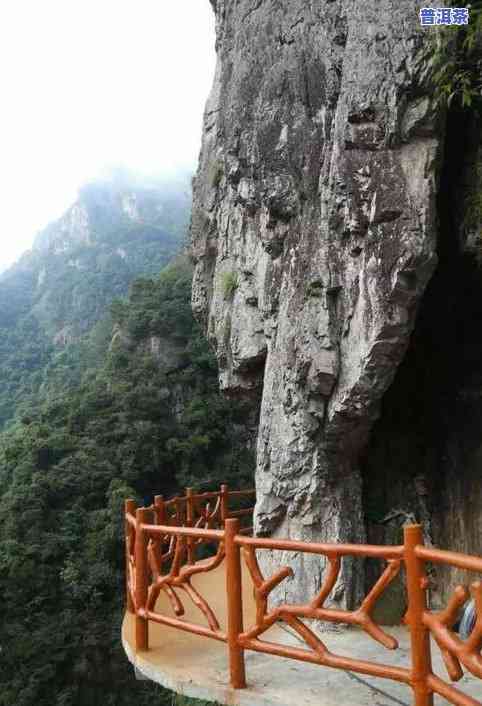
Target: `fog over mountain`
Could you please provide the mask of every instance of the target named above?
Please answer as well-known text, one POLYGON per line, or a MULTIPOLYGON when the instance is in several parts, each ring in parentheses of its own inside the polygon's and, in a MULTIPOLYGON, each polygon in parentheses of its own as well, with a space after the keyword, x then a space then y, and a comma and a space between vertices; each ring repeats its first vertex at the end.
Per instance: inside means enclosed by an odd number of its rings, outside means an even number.
POLYGON ((0 83, 2 87, 2 118, 0 128, 0 188, 2 195, 2 229, 0 237, 0 270, 17 259, 22 252, 31 247, 35 233, 60 216, 74 200, 81 184, 97 178, 106 165, 125 165, 137 173, 160 174, 173 179, 179 171, 194 169, 199 151, 203 108, 211 86, 214 69, 214 18, 208 0, 178 0, 172 4, 142 0, 125 2, 84 0, 47 0, 41 3, 20 0, 0 5, 0 83))

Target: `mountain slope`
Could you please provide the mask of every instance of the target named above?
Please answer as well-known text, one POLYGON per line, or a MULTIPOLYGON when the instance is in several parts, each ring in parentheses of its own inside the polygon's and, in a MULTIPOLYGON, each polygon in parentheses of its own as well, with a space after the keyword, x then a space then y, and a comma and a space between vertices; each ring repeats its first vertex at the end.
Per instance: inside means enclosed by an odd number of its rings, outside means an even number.
POLYGON ((61 384, 49 400, 26 411, 25 416, 0 435, 0 617, 0 645, 4 648, 0 665, 0 703, 4 706, 84 706, 173 705, 173 696, 149 683, 137 682, 120 647, 120 623, 124 607, 124 573, 122 506, 125 497, 136 497, 140 503, 156 493, 172 494, 185 485, 217 487, 224 480, 234 488, 252 484, 253 438, 243 407, 223 399, 218 391, 216 362, 190 312, 191 267, 181 259, 155 278, 135 281, 128 301, 114 306, 115 335, 102 353, 102 364, 75 388, 65 389, 61 384))
POLYGON ((55 360, 60 349, 71 346, 77 347, 82 339, 106 313, 113 298, 125 295, 132 280, 140 274, 153 275, 158 273, 181 247, 188 225, 190 210, 190 185, 188 178, 175 187, 146 186, 115 180, 88 184, 80 190, 78 199, 59 220, 51 224, 37 236, 33 249, 22 257, 18 263, 0 276, 0 428, 13 414, 18 404, 41 389, 46 365, 55 360))

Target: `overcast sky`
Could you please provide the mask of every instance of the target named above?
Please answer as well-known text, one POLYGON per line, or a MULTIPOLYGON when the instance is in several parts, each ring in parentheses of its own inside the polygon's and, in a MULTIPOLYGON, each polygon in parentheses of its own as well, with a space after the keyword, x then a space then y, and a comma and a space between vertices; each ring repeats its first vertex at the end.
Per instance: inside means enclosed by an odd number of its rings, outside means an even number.
POLYGON ((120 165, 145 173, 164 173, 195 166, 199 150, 203 108, 211 86, 214 69, 214 17, 208 0, 16 0, 0 2, 0 200, 0 267, 11 262, 31 246, 35 233, 63 212, 75 198, 79 185, 109 166, 120 165))

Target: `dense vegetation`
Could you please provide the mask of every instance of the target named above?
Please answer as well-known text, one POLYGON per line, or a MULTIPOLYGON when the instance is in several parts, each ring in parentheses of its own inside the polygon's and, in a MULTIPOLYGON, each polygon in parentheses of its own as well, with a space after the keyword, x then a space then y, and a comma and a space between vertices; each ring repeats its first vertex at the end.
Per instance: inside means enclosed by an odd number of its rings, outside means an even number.
MULTIPOLYGON (((430 41, 425 44, 420 54, 418 64, 422 80, 430 83, 433 89, 435 102, 442 106, 468 108, 480 114, 482 110, 482 0, 473 0, 468 6, 470 14, 469 25, 453 27, 440 25, 436 30, 430 28, 430 41)), ((451 0, 447 5, 456 7, 460 5, 456 0, 451 0)))
POLYGON ((119 644, 120 623, 123 611, 123 553, 121 508, 125 497, 150 498, 155 493, 169 494, 186 483, 216 485, 224 478, 234 486, 248 484, 253 462, 243 440, 244 409, 224 400, 218 393, 215 361, 192 318, 190 308, 191 269, 182 258, 154 278, 134 281, 128 300, 113 303, 111 317, 101 321, 79 348, 66 348, 45 373, 50 383, 42 395, 24 404, 21 413, 0 438, 0 704, 4 706, 107 706, 173 704, 175 697, 147 682, 136 681, 119 644))

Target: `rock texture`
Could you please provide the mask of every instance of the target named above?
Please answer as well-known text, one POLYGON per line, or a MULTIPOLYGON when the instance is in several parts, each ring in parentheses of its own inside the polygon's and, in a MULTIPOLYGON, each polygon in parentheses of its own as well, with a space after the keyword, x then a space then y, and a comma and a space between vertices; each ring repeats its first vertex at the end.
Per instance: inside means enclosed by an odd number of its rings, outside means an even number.
MULTIPOLYGON (((248 395, 261 400, 257 457, 257 533, 334 541, 361 541, 365 539, 359 459, 379 412, 380 400, 391 383, 408 344, 418 304, 436 264, 435 192, 440 129, 435 122, 429 99, 416 84, 414 58, 424 36, 418 28, 418 4, 410 0, 319 0, 211 0, 216 14, 218 63, 213 89, 206 108, 202 152, 194 189, 192 240, 195 263, 193 307, 218 355, 221 387, 230 395, 248 395)), ((292 599, 317 589, 324 570, 318 559, 289 558, 296 563, 296 581, 287 587, 292 599)), ((350 605, 362 589, 362 572, 347 562, 335 591, 335 602, 350 605)))

